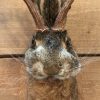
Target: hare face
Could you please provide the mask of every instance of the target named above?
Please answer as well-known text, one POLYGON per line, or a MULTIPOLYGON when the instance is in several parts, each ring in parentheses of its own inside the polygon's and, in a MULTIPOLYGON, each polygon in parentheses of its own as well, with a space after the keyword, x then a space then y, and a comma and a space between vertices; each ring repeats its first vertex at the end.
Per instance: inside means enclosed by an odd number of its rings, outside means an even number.
MULTIPOLYGON (((25 62, 27 65, 28 66, 27 69, 28 72, 31 73, 32 76, 37 79, 41 79, 49 77, 53 77, 59 79, 64 79, 68 78, 73 75, 72 74, 73 71, 71 66, 72 66, 73 63, 75 67, 76 66, 79 66, 79 63, 74 63, 78 61, 77 60, 71 53, 67 51, 66 40, 66 31, 64 35, 64 32, 60 32, 56 31, 58 32, 46 31, 48 32, 40 33, 42 32, 37 32, 35 38, 35 39, 33 43, 33 45, 35 41, 36 43, 34 44, 36 44, 34 48, 32 48, 28 49, 28 50, 25 55, 25 62)), ((78 73, 79 69, 77 70, 76 71, 74 75, 76 75, 78 73)))

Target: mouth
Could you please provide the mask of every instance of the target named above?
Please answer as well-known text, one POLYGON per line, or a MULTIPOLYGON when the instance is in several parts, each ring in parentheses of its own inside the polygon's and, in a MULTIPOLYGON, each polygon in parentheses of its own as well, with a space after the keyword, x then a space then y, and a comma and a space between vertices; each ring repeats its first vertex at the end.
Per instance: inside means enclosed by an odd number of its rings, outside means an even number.
POLYGON ((44 73, 45 73, 49 76, 53 76, 58 74, 61 68, 56 65, 55 65, 51 67, 44 67, 44 70, 43 68, 44 73))

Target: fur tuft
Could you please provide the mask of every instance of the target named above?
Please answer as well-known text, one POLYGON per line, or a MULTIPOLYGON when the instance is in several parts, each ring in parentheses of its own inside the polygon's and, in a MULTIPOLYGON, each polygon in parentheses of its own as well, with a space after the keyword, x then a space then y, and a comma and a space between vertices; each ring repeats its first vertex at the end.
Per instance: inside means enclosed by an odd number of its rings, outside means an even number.
POLYGON ((45 0, 43 10, 43 15, 45 23, 48 27, 49 27, 53 26, 56 18, 58 14, 59 7, 59 3, 58 0, 45 0))
POLYGON ((40 12, 44 19, 45 25, 49 27, 49 28, 53 26, 56 18, 58 14, 59 10, 61 3, 60 5, 60 0, 36 0, 36 2, 40 11, 40 12))

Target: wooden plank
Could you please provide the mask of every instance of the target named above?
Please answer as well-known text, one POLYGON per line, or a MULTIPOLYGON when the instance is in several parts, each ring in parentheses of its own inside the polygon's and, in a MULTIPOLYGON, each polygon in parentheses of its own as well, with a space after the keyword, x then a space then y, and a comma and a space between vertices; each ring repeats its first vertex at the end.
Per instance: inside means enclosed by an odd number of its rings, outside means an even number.
POLYGON ((27 85, 27 81, 23 68, 24 67, 22 63, 21 62, 21 61, 13 59, 9 59, 5 58, 7 59, 0 59, 0 100, 28 100, 26 99, 27 95, 27 87, 26 89, 27 85))
POLYGON ((0 53, 1 55, 8 54, 21 54, 25 52, 26 48, 28 48, 28 46, 29 46, 31 42, 28 42, 31 40, 35 25, 34 24, 33 18, 31 17, 30 13, 27 8, 24 2, 22 1, 24 0, 0 0, 0 53))
MULTIPOLYGON (((12 59, 8 58, 10 59, 4 58, 6 59, 0 59, 0 99, 5 100, 28 100, 26 99, 27 97, 27 79, 26 74, 24 70, 25 70, 24 64, 23 64, 17 59, 12 59)), ((79 95, 80 99, 78 100, 100 100, 100 66, 99 68, 100 64, 100 57, 96 57, 98 58, 89 58, 89 63, 85 62, 87 63, 82 71, 78 76, 77 78, 78 80, 79 95)), ((43 88, 42 86, 41 88, 43 88)))
POLYGON ((86 59, 85 63, 87 64, 85 64, 83 69, 81 73, 78 75, 77 80, 78 78, 78 83, 79 95, 80 99, 78 100, 100 100, 100 57, 96 57, 98 58, 88 58, 91 59, 87 61, 86 59))
POLYGON ((86 53, 90 54, 88 53, 96 54, 100 53, 100 27, 99 29, 100 23, 100 0, 92 0, 94 1, 88 0, 75 0, 75 1, 70 12, 69 13, 67 23, 67 28, 71 37, 72 37, 73 44, 78 52, 82 54, 83 53, 88 54, 86 53))
MULTIPOLYGON (((30 14, 23 0, 0 0, 0 55, 9 54, 20 54, 24 53, 29 46, 31 42, 30 43, 33 34, 34 34, 35 25, 31 15, 30 14)), ((84 54, 88 53, 97 54, 95 53, 100 53, 100 33, 99 35, 100 30, 99 25, 100 27, 100 8, 99 3, 100 5, 100 0, 93 0, 95 1, 87 0, 88 1, 80 0, 75 0, 75 1, 70 12, 68 16, 67 26, 66 26, 71 37, 74 45, 78 53, 84 54)))

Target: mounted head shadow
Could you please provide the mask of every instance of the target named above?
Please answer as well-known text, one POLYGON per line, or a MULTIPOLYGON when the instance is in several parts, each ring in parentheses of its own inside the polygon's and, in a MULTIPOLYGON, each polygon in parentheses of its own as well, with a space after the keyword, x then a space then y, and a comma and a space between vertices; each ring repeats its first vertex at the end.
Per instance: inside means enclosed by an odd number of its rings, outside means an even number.
POLYGON ((67 14, 74 0, 24 0, 26 3, 32 15, 36 25, 37 30, 35 35, 33 37, 31 49, 30 47, 25 54, 25 62, 27 66, 27 70, 34 78, 39 79, 47 78, 49 76, 53 76, 54 78, 61 79, 65 79, 71 77, 69 76, 74 76, 78 73, 80 69, 80 65, 78 60, 77 55, 74 50, 71 43, 71 39, 69 37, 65 28, 66 21, 67 17, 67 14))

